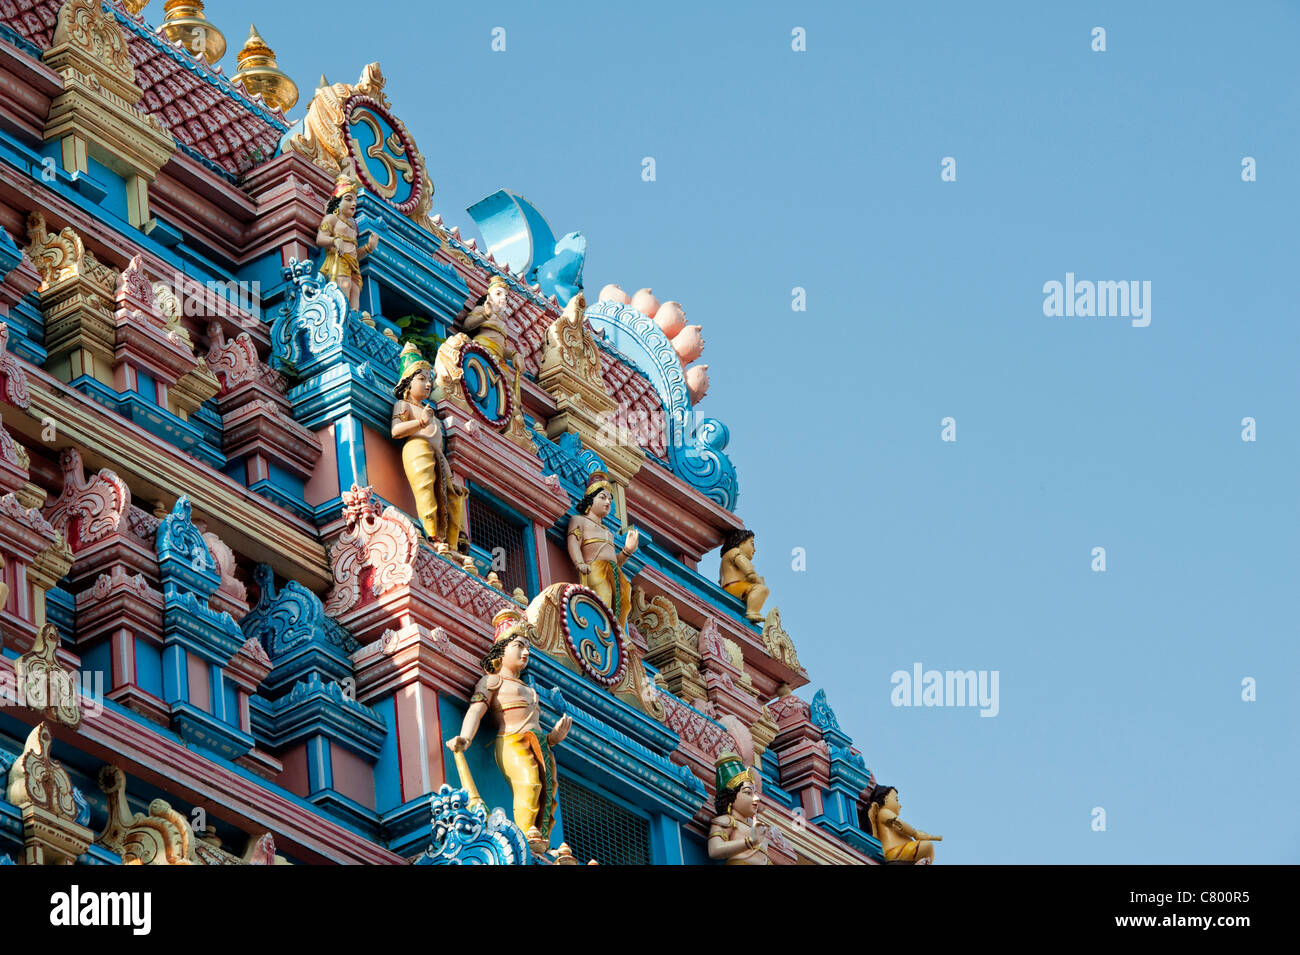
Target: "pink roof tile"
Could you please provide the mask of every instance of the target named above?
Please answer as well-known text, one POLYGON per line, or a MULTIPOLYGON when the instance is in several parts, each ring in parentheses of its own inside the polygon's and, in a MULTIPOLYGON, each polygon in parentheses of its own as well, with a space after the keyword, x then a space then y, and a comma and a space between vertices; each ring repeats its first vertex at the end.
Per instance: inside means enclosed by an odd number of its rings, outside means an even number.
MULTIPOLYGON (((139 108, 156 117, 180 142, 215 161, 225 171, 236 176, 275 155, 282 129, 242 103, 205 67, 193 68, 179 61, 162 37, 144 37, 130 30, 125 30, 138 84, 145 93, 139 108)), ((61 0, 0 0, 0 22, 42 50, 50 48, 61 0)))

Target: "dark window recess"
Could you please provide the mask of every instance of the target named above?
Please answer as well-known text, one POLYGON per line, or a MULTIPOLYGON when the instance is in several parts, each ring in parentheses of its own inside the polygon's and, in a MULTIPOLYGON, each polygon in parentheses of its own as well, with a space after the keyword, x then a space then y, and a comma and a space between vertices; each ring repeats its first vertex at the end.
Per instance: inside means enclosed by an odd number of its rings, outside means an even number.
POLYGON ((649 821, 615 804, 596 793, 576 783, 569 777, 560 777, 559 788, 564 840, 581 864, 593 859, 603 865, 649 865, 651 861, 649 821))
POLYGON ((529 588, 525 550, 526 542, 523 528, 505 517, 486 502, 471 494, 468 504, 470 531, 474 547, 483 550, 492 562, 483 573, 495 569, 501 579, 503 592, 510 594, 516 588, 522 588, 531 598, 532 594, 529 588))

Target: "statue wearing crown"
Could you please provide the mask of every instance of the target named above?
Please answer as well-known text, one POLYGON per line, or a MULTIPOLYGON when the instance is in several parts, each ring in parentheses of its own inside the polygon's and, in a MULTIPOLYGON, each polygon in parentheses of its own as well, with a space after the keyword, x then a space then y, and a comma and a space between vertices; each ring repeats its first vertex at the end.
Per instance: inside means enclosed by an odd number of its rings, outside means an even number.
POLYGON ((770 861, 767 854, 768 840, 766 827, 760 827, 757 822, 757 813, 760 800, 753 769, 746 767, 738 755, 731 752, 719 753, 715 763, 716 777, 715 817, 711 820, 708 844, 708 854, 711 859, 724 860, 726 865, 769 865, 770 861))
POLYGON ((418 514, 426 533, 440 551, 460 549, 462 538, 469 543, 464 533, 467 490, 456 486, 445 452, 441 424, 434 408, 427 403, 431 397, 436 401, 431 368, 413 343, 407 343, 400 355, 399 382, 395 389, 396 400, 392 411, 391 434, 394 439, 404 439, 402 454, 403 467, 415 498, 418 514))
POLYGON ((482 302, 473 308, 463 323, 464 331, 471 336, 473 341, 487 349, 500 364, 510 366, 513 372, 512 390, 515 409, 521 410, 520 393, 520 358, 510 345, 510 334, 508 298, 508 284, 502 276, 494 274, 489 281, 487 292, 482 302))
POLYGON ((327 206, 316 237, 317 245, 325 249, 326 253, 320 269, 320 275, 324 280, 334 282, 347 299, 350 311, 357 311, 360 305, 361 277, 359 261, 378 246, 378 236, 372 232, 365 246, 358 246, 358 229, 355 217, 359 187, 358 182, 347 174, 337 178, 335 191, 327 206))
POLYGON ((496 761, 512 788, 514 823, 523 831, 534 851, 545 851, 555 817, 557 779, 552 749, 567 737, 572 717, 562 716, 548 734, 541 733, 538 692, 521 678, 531 651, 532 627, 520 609, 506 607, 493 618, 494 643, 481 662, 485 675, 476 685, 459 734, 446 742, 456 758, 462 782, 473 798, 478 798, 463 753, 473 740, 484 715, 490 712, 499 729, 494 748, 496 761))
POLYGON ((631 602, 631 580, 622 568, 624 563, 637 549, 640 538, 635 527, 630 531, 622 548, 617 548, 613 533, 602 523, 610 512, 614 499, 614 486, 606 472, 596 471, 589 476, 585 495, 576 507, 577 513, 571 518, 568 526, 567 547, 568 553, 580 575, 580 583, 594 591, 608 607, 621 628, 625 630, 631 602))

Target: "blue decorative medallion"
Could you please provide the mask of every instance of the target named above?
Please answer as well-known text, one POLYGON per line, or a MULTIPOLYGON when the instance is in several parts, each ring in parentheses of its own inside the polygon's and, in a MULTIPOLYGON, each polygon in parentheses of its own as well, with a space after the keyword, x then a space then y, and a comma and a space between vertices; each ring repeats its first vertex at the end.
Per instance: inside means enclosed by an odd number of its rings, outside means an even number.
POLYGON ((627 666, 627 655, 624 650, 621 630, 600 598, 588 588, 575 584, 565 588, 562 600, 564 611, 562 618, 564 634, 571 653, 587 677, 608 688, 612 688, 622 682, 627 666))
POLYGON ((344 115, 343 132, 348 150, 366 189, 378 196, 404 215, 410 215, 420 204, 422 190, 431 188, 431 184, 423 181, 418 153, 404 125, 395 119, 386 107, 370 96, 358 93, 348 98, 343 108, 344 115))
POLYGON ((512 399, 507 379, 492 354, 485 347, 473 342, 466 342, 460 349, 461 386, 465 400, 471 409, 482 422, 501 432, 508 427, 512 412, 512 399))

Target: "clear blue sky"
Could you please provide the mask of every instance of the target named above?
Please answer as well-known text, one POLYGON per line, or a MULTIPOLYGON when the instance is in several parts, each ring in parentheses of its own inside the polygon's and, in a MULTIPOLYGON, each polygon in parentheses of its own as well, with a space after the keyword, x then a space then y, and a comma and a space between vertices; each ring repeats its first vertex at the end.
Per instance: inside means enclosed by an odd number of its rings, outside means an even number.
POLYGON ((699 409, 728 423, 741 481, 739 513, 758 532, 759 562, 815 688, 822 687, 879 779, 899 787, 906 820, 944 836, 939 862, 1300 863, 1296 588, 1300 570, 1296 221, 1300 146, 1300 11, 1286 3, 747 4, 724 13, 699 3, 262 3, 222 0, 207 9, 229 38, 228 71, 252 19, 304 91, 299 118, 320 74, 354 83, 365 62, 381 61, 392 101, 428 158, 437 213, 476 236, 465 207, 504 185, 533 199, 559 233, 581 228, 589 239, 586 286, 652 287, 704 326, 713 389, 699 409), (930 669, 998 669, 1001 712, 892 707, 890 675, 919 661, 930 669), (1153 321, 1044 317, 1042 285, 1069 272, 1081 279, 1151 281, 1153 321), (942 157, 957 159, 957 182, 940 182, 942 157), (1256 157, 1258 182, 1241 181, 1242 157, 1256 157), (942 417, 957 419, 957 442, 940 441, 942 417), (792 287, 807 289, 807 312, 791 312, 792 287), (490 51, 494 26, 507 28, 507 52, 490 51), (1092 547, 1106 547, 1107 572, 1091 571, 1092 547), (1106 28, 1107 52, 1090 50, 1092 27, 1106 28), (1258 441, 1240 440, 1244 416, 1258 420, 1258 441), (791 571, 790 551, 807 548, 807 572, 791 571), (1258 680, 1257 702, 1241 701, 1242 678, 1258 680), (656 158, 657 182, 641 181, 642 157, 656 158), (793 27, 807 30, 807 52, 791 51, 793 27), (1106 808, 1107 831, 1090 829, 1094 806, 1106 808))

